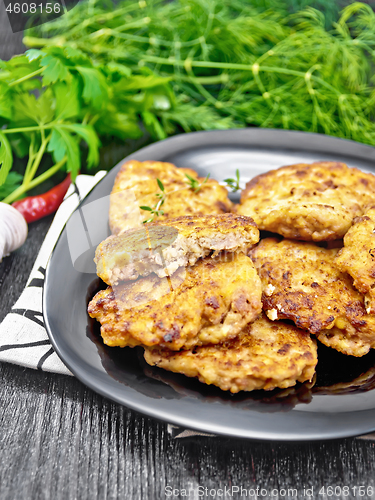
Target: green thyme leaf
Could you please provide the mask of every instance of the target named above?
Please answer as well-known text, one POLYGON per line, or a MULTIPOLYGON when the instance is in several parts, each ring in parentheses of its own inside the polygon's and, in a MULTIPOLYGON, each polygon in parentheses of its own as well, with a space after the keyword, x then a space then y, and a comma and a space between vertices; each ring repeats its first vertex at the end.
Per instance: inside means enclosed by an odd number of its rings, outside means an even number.
POLYGON ((205 183, 207 183, 207 182, 210 177, 210 173, 209 172, 202 183, 203 186, 205 183))
POLYGON ((232 191, 233 192, 240 190, 240 174, 239 169, 236 169, 236 179, 228 178, 229 179, 224 179, 224 181, 227 185, 232 191))
POLYGON ((165 190, 164 186, 161 180, 157 178, 156 181, 157 179, 157 183, 161 191, 164 192, 165 190))

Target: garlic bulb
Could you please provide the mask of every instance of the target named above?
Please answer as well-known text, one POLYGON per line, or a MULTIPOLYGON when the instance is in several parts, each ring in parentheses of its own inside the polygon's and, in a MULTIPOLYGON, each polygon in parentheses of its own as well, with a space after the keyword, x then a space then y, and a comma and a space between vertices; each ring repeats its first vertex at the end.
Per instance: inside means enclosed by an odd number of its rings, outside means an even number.
POLYGON ((0 263, 2 258, 10 254, 14 250, 20 247, 26 240, 28 232, 28 227, 26 221, 21 213, 12 206, 4 203, 0 203, 0 263))

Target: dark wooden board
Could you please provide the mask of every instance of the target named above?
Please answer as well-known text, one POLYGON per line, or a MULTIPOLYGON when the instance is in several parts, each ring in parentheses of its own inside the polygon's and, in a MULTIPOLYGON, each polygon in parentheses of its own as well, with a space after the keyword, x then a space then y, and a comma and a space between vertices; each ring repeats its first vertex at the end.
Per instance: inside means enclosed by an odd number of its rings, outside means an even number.
POLYGON ((5 6, 3 1, 0 1, 0 59, 6 60, 10 59, 13 55, 18 54, 24 52, 25 48, 22 43, 23 33, 21 32, 17 33, 13 33, 5 10, 5 6))

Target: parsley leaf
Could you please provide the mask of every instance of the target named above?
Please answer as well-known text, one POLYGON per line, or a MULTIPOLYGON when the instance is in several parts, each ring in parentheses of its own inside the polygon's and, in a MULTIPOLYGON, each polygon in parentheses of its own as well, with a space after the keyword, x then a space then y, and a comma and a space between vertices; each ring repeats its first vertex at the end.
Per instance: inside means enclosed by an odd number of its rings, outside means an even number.
POLYGON ((148 111, 144 111, 141 115, 145 126, 150 133, 152 137, 156 139, 161 140, 165 139, 167 136, 165 132, 157 118, 155 114, 148 111))
POLYGON ((71 75, 63 61, 60 58, 53 55, 45 55, 41 61, 41 65, 45 68, 43 72, 43 85, 46 86, 59 80, 62 81, 67 81, 67 82, 71 80, 71 75))
POLYGON ((52 153, 57 164, 67 155, 67 169, 72 175, 72 179, 74 180, 80 169, 80 156, 78 144, 74 137, 66 130, 61 126, 56 126, 53 131, 48 147, 48 151, 52 153))
POLYGON ((10 194, 21 185, 23 177, 23 176, 16 172, 10 172, 7 177, 5 183, 0 186, 0 200, 4 199, 4 198, 10 194))
POLYGON ((54 92, 56 101, 55 110, 55 116, 60 120, 65 120, 73 118, 79 116, 81 109, 80 101, 79 96, 79 86, 77 81, 78 80, 74 78, 71 83, 67 84, 62 82, 59 82, 54 85, 54 92))
POLYGON ((51 138, 48 145, 47 150, 48 152, 52 153, 54 158, 55 162, 58 162, 62 160, 65 155, 66 151, 66 145, 62 137, 57 128, 55 128, 52 132, 51 138))
POLYGON ((27 93, 26 92, 19 95, 13 101, 13 111, 12 122, 18 125, 23 125, 25 126, 37 123, 48 123, 54 118, 54 97, 51 88, 48 88, 36 99, 35 95, 27 93))
POLYGON ((11 169, 13 162, 13 156, 11 147, 9 142, 5 134, 0 131, 0 186, 5 183, 7 177, 11 169))
POLYGON ((77 124, 70 124, 60 126, 75 133, 87 143, 89 149, 87 159, 88 167, 92 167, 99 162, 99 145, 100 145, 98 137, 93 127, 89 125, 77 124))
POLYGON ((45 55, 45 52, 42 51, 37 49, 30 49, 26 51, 25 54, 28 60, 31 62, 38 59, 44 55, 45 55))
POLYGON ((1 83, 0 84, 0 117, 11 119, 12 115, 12 101, 10 93, 10 91, 8 91, 7 86, 1 83))
MULTIPOLYGON (((60 135, 59 148, 59 155, 64 149, 64 154, 63 156, 67 155, 67 171, 71 173, 72 179, 74 181, 79 172, 81 164, 80 157, 80 153, 78 143, 76 139, 62 126, 56 126, 54 132, 60 135)), ((60 161, 62 158, 60 156, 60 161)), ((52 137, 51 140, 52 143, 52 137)))
POLYGON ((102 107, 103 103, 107 101, 108 97, 108 88, 103 74, 99 70, 92 68, 77 66, 76 69, 79 72, 83 79, 84 84, 83 93, 83 97, 85 101, 92 104, 95 108, 99 109, 102 107))

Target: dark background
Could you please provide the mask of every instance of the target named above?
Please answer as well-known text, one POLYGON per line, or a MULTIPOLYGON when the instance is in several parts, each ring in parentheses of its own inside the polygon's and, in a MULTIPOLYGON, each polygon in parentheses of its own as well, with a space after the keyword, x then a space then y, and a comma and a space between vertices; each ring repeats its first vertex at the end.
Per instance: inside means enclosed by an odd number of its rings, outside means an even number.
POLYGON ((5 9, 5 6, 3 0, 0 0, 0 59, 7 60, 12 56, 23 52, 26 49, 22 43, 23 32, 13 34, 5 9))
MULTIPOLYGON (((314 498, 329 498, 318 493, 322 486, 374 486, 375 443, 369 440, 351 439, 327 442, 301 443, 256 442, 218 437, 211 438, 199 437, 184 439, 173 439, 167 433, 167 425, 139 415, 96 394, 71 377, 43 373, 0 362, 0 500, 55 499, 154 499, 165 498, 164 488, 168 485, 178 489, 201 486, 212 488, 242 486, 246 488, 296 488, 300 491, 314 486, 314 498)), ((0 322, 4 317, 22 291, 52 217, 30 225, 28 242, 0 264, 0 322)), ((22 33, 12 34, 2 0, 0 0, 0 58, 6 59, 23 51, 22 33)), ((287 495, 279 498, 293 498, 287 495)), ((342 498, 355 498, 351 495, 342 498)))

